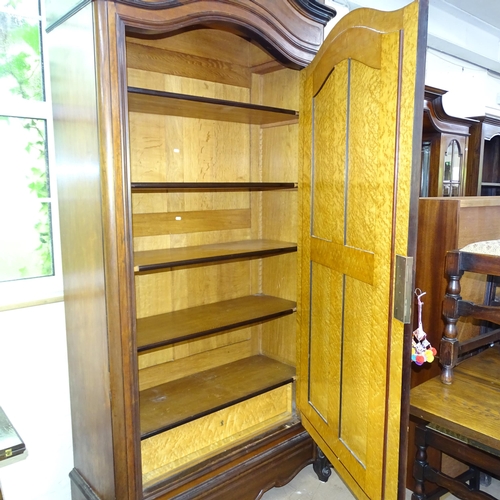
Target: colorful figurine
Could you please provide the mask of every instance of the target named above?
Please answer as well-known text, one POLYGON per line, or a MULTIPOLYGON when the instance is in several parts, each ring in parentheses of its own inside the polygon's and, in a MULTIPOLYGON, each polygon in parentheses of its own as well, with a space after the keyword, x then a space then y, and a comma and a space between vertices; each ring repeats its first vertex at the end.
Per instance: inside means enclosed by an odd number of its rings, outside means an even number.
POLYGON ((412 347, 412 361, 419 365, 419 366, 426 362, 432 363, 437 353, 436 349, 429 342, 426 337, 426 333, 423 329, 422 322, 422 309, 423 303, 420 298, 427 293, 417 288, 415 291, 418 303, 418 328, 413 332, 412 347))

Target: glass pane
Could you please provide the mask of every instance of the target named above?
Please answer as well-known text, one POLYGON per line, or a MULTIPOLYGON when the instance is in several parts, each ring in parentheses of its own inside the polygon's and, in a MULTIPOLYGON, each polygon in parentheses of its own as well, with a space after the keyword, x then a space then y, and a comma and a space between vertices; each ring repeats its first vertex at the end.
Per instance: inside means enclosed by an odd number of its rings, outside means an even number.
POLYGON ((16 12, 18 15, 35 17, 40 15, 40 4, 39 0, 0 0, 0 9, 7 11, 16 12))
POLYGON ((46 147, 46 124, 44 120, 4 117, 0 116, 0 147, 3 157, 0 166, 0 177, 4 187, 0 201, 0 275, 0 281, 4 281, 53 275, 54 268, 53 261, 51 219, 51 210, 49 182, 46 147))
POLYGON ((40 34, 40 21, 36 19, 28 19, 11 15, 0 11, 0 95, 13 97, 19 99, 44 101, 41 49, 40 34))
POLYGON ((459 144, 457 140, 452 140, 449 145, 445 153, 443 180, 443 196, 461 196, 462 157, 459 144))

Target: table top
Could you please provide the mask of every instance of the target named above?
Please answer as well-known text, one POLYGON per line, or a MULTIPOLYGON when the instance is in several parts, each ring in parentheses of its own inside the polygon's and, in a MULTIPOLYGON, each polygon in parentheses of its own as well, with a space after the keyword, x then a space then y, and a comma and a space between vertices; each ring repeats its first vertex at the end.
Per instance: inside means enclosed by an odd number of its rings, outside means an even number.
POLYGON ((415 416, 459 435, 471 445, 489 448, 496 451, 500 450, 500 346, 496 345, 460 363, 454 370, 454 376, 452 385, 444 385, 438 376, 410 390, 410 413, 415 416))

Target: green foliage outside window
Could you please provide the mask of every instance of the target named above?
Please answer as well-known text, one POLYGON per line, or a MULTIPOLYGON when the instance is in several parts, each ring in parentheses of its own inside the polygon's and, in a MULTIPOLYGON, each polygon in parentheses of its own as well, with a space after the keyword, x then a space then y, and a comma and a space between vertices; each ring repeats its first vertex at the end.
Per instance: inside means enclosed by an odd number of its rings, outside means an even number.
POLYGON ((4 193, 0 199, 0 281, 53 275, 54 270, 52 244, 51 207, 47 147, 46 119, 32 118, 26 111, 26 101, 44 101, 43 68, 39 6, 37 0, 0 0, 0 100, 10 105, 9 110, 16 109, 16 102, 22 103, 18 116, 0 115, 0 177, 4 186, 4 193))

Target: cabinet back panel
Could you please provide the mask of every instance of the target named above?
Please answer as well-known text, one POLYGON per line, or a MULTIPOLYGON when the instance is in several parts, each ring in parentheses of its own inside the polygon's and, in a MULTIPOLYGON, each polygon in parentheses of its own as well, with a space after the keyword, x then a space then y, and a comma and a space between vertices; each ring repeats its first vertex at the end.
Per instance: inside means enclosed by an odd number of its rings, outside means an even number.
POLYGON ((235 85, 229 85, 223 82, 216 82, 203 80, 170 74, 131 68, 127 68, 127 74, 128 86, 189 95, 203 97, 219 99, 242 102, 250 102, 251 91, 249 88, 235 85))
POLYGON ((145 317, 229 299, 260 292, 260 290, 253 287, 249 280, 251 269, 252 261, 244 261, 227 263, 222 265, 211 265, 135 276, 136 292, 137 317, 145 317))
POLYGON ((133 182, 198 182, 251 181, 249 167, 250 126, 246 124, 232 124, 228 122, 137 113, 130 112, 130 123, 131 178, 133 182))
POLYGON ((127 42, 137 44, 153 47, 159 49, 163 49, 183 54, 211 59, 215 58, 219 61, 249 67, 258 66, 263 64, 272 60, 270 56, 257 46, 249 43, 245 40, 238 36, 224 31, 218 31, 211 29, 198 29, 168 37, 159 37, 155 39, 148 39, 127 37, 127 42))
POLYGON ((147 213, 158 213, 179 211, 212 210, 237 209, 246 209, 251 207, 251 197, 249 193, 244 191, 239 192, 207 191, 205 192, 190 192, 146 193, 133 193, 132 198, 132 208, 134 214, 147 213))
POLYGON ((219 210, 187 211, 145 214, 136 214, 133 218, 133 231, 135 236, 152 236, 168 234, 173 234, 210 231, 249 228, 250 226, 250 210, 234 209, 236 210, 219 210))
POLYGON ((167 72, 170 74, 183 77, 195 78, 215 82, 221 82, 227 84, 245 87, 250 87, 251 79, 251 73, 249 69, 241 65, 187 54, 183 54, 151 46, 146 46, 129 42, 127 45, 127 63, 129 68, 157 72, 167 72))
POLYGON ((496 183, 500 182, 500 135, 496 135, 489 140, 485 140, 484 147, 483 172, 483 182, 491 182, 496 183))
MULTIPOLYGON (((258 77, 254 75, 254 82, 258 79, 261 95, 259 102, 264 105, 273 106, 290 109, 299 109, 299 92, 300 72, 293 70, 284 68, 284 69, 265 74, 258 77)), ((252 95, 255 96, 255 82, 252 91, 252 95)))
MULTIPOLYGON (((191 375, 195 373, 249 357, 254 354, 256 354, 250 341, 245 341, 232 344, 216 349, 209 350, 180 360, 163 363, 139 370, 139 390, 143 390, 167 382, 191 375)), ((141 355, 138 362, 141 363, 141 355)))
POLYGON ((207 351, 229 346, 241 342, 245 342, 251 338, 251 327, 236 330, 209 336, 199 339, 182 342, 150 352, 146 352, 139 355, 139 369, 146 368, 167 362, 176 361, 207 351))

